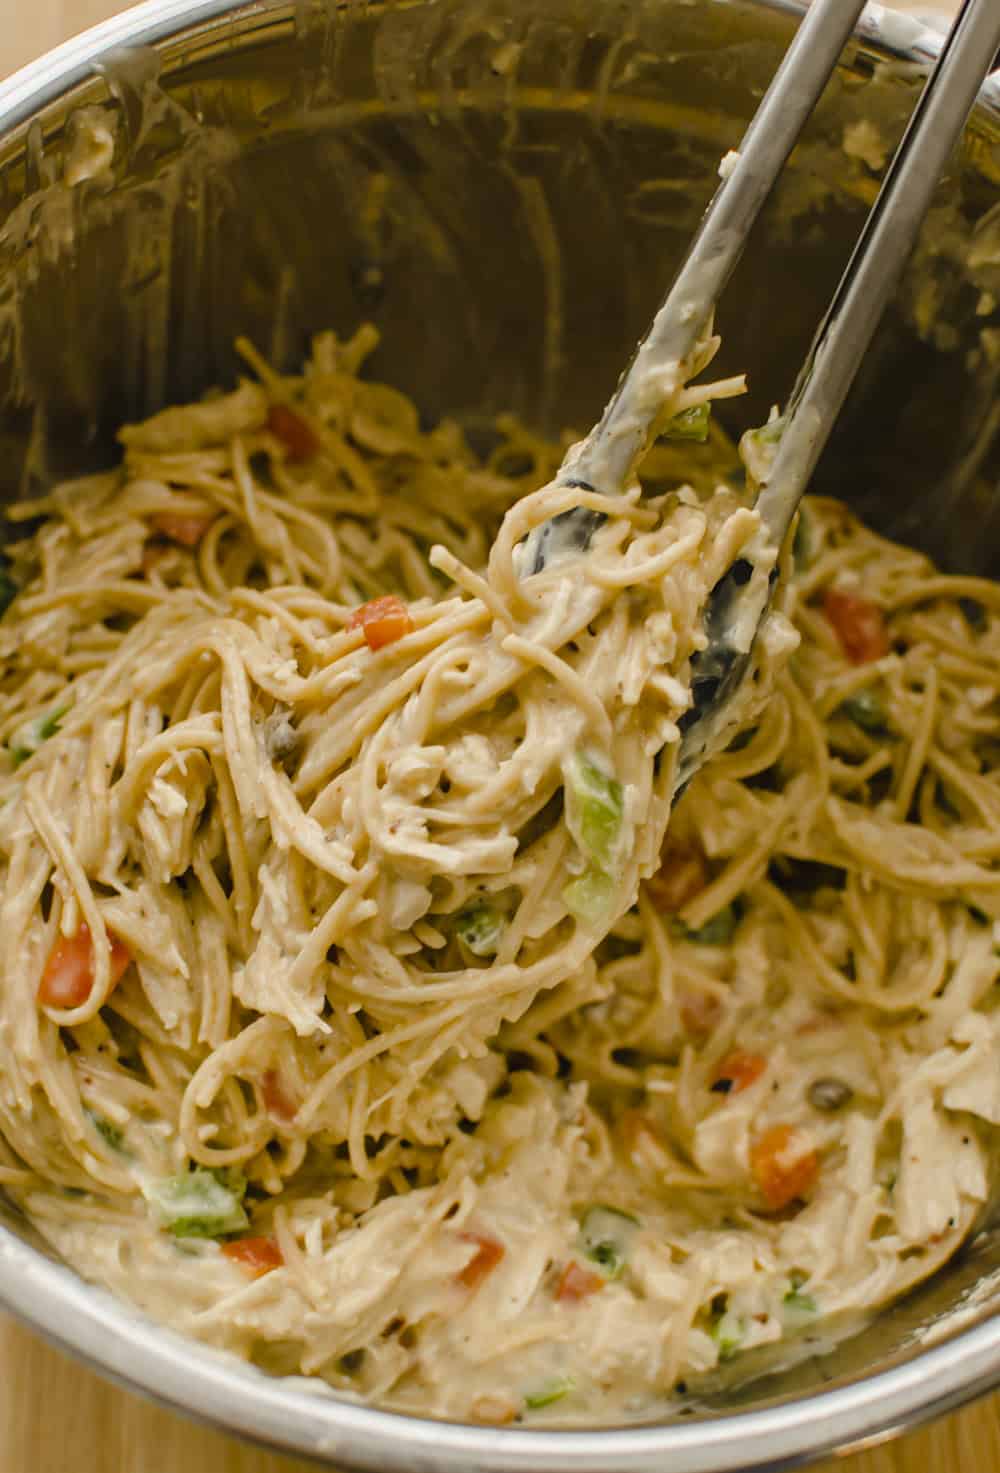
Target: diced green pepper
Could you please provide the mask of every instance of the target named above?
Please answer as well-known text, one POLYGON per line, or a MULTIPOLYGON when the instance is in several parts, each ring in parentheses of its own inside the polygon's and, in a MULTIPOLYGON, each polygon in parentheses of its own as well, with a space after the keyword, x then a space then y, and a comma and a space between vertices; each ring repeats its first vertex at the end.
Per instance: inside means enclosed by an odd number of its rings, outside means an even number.
POLYGON ((858 691, 842 703, 839 709, 842 714, 848 717, 857 725, 871 734, 885 734, 888 729, 888 714, 884 703, 878 692, 870 687, 858 691))
POLYGON ((122 1129, 90 1109, 85 1107, 85 1112, 97 1132, 111 1149, 121 1153, 124 1149, 124 1134, 122 1129))
POLYGON ((8 746, 14 761, 14 765, 18 766, 39 750, 41 746, 59 730, 59 724, 69 707, 64 706, 56 708, 23 724, 12 733, 8 740, 8 746))
POLYGON ((745 1335, 745 1326, 742 1318, 727 1310, 713 1321, 709 1333, 718 1346, 720 1362, 725 1362, 733 1358, 741 1346, 745 1335))
POLYGON ((567 884, 562 891, 562 897, 568 909, 583 925, 596 928, 602 925, 607 919, 615 887, 611 877, 591 866, 581 875, 567 884))
POLYGON ((703 443, 708 439, 711 407, 709 402, 682 411, 670 419, 661 431, 662 436, 669 439, 695 441, 703 443))
POLYGON ((581 1224, 580 1240, 583 1252, 588 1259, 597 1264, 605 1275, 611 1279, 619 1278, 628 1259, 632 1237, 639 1220, 629 1214, 607 1206, 594 1206, 588 1210, 581 1224))
POLYGON ((565 771, 566 811, 568 827, 588 860, 605 874, 614 874, 618 864, 624 812, 623 787, 614 776, 606 772, 590 757, 581 752, 575 752, 567 762, 565 771))
POLYGON ((556 1378, 540 1387, 537 1391, 526 1395, 524 1399, 527 1409, 539 1409, 550 1405, 562 1399, 575 1389, 575 1382, 570 1376, 556 1378))
POLYGON ((188 1173, 151 1181, 144 1186, 143 1191, 162 1227, 177 1237, 197 1237, 214 1238, 243 1229, 249 1224, 241 1200, 246 1181, 237 1173, 229 1178, 233 1186, 224 1184, 216 1173, 198 1168, 188 1173))
POLYGON ((228 1190, 241 1202, 246 1192, 248 1183, 245 1174, 237 1167, 210 1168, 210 1173, 221 1186, 228 1190))
POLYGON ((798 1273, 792 1273, 789 1278, 789 1288, 783 1297, 783 1317, 788 1324, 803 1323, 815 1318, 819 1311, 815 1298, 811 1295, 800 1292, 806 1278, 798 1273))
POLYGON ((723 907, 702 926, 696 930, 687 930, 686 939, 698 944, 721 946, 731 941, 739 921, 739 914, 735 905, 731 903, 723 907))
POLYGON ((456 915, 454 928, 456 935, 473 954, 480 957, 490 957, 496 954, 505 925, 505 918, 499 910, 484 901, 477 901, 467 906, 456 915))
POLYGON ((813 1296, 796 1292, 790 1292, 784 1296, 783 1304, 786 1312, 786 1316, 799 1317, 806 1319, 815 1317, 818 1313, 817 1304, 813 1296))

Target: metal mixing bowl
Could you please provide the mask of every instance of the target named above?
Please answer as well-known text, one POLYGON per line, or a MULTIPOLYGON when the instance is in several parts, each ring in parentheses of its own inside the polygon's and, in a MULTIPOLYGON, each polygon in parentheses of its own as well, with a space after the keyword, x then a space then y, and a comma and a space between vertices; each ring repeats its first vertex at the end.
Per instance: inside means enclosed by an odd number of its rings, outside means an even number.
MULTIPOLYGON (((736 143, 790 33, 797 9, 778 0, 330 0, 154 0, 51 54, 0 90, 0 498, 110 457, 115 424, 234 377, 233 336, 243 331, 283 364, 296 364, 313 329, 375 319, 384 337, 373 369, 413 394, 426 415, 459 414, 476 435, 496 409, 513 408, 543 428, 585 427, 599 409, 711 192, 719 156, 736 143), (108 123, 115 135, 113 165, 95 172, 86 148, 88 120, 108 123)), ((579 1432, 480 1428, 418 1420, 346 1403, 318 1384, 273 1378, 163 1330, 56 1264, 24 1220, 0 1205, 0 1299, 23 1319, 112 1377, 182 1410, 275 1446, 366 1469, 693 1473, 779 1466, 879 1439, 1000 1382, 1000 1238, 990 1231, 932 1281, 839 1345, 816 1341, 791 1369, 758 1362, 756 1379, 662 1425, 579 1432)), ((1000 87, 990 84, 946 182, 894 312, 884 326, 816 483, 849 501, 879 527, 925 546, 949 568, 1000 573, 1000 398, 1000 87)), ((862 36, 830 89, 755 235, 718 317, 725 334, 723 371, 753 368, 750 400, 725 407, 738 430, 784 394, 877 185, 879 145, 898 138, 937 39, 919 26, 871 7, 862 36)))

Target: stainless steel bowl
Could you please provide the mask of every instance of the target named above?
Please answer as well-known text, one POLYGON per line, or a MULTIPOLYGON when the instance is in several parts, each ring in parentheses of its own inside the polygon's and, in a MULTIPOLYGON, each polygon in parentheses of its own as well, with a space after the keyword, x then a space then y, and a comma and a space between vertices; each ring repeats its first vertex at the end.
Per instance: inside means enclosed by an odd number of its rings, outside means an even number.
MULTIPOLYGON (((413 394, 426 414, 460 413, 474 435, 496 409, 513 407, 543 427, 586 426, 602 403, 710 194, 720 154, 736 144, 797 17, 791 0, 324 0, 154 0, 53 53, 0 89, 0 496, 110 457, 114 425, 233 376, 232 337, 244 331, 283 363, 300 359, 311 329, 373 317, 384 333, 376 369, 413 394), (95 172, 85 144, 88 118, 114 130, 114 163, 95 172)), ((1000 1383, 1000 1239, 989 1231, 934 1280, 838 1346, 817 1341, 792 1369, 757 1364, 757 1379, 663 1425, 575 1432, 464 1427, 394 1415, 342 1401, 321 1385, 273 1378, 163 1330, 55 1263, 28 1225, 0 1203, 0 1300, 26 1321, 113 1378, 186 1412, 280 1448, 360 1469, 564 1473, 770 1469, 877 1440, 1000 1383)), ((1000 315, 1000 85, 988 88, 817 481, 884 529, 921 544, 948 567, 1000 573, 1000 315)), ((898 137, 938 38, 874 6, 755 236, 720 313, 727 366, 754 368, 752 396, 731 410, 736 430, 784 394, 877 185, 878 144, 898 137)))

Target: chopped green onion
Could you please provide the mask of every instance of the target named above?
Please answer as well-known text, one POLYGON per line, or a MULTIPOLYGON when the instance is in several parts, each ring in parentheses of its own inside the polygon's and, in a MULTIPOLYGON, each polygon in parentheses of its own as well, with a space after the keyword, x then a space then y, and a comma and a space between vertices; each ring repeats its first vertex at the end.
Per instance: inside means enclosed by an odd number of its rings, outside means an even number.
POLYGON ((739 921, 739 914, 736 906, 732 902, 723 907, 702 926, 696 930, 686 929, 686 939, 697 944, 720 946, 727 944, 732 938, 739 921))
POLYGON ((8 739, 8 746, 14 761, 14 765, 18 766, 38 751, 41 746, 59 730, 59 724, 69 707, 56 707, 48 712, 25 723, 14 731, 8 739))
POLYGON ((720 1362, 725 1362, 733 1358, 742 1344, 745 1334, 745 1326, 743 1320, 732 1312, 726 1311, 719 1315, 712 1324, 709 1333, 718 1346, 720 1362))
POLYGON ((552 1404, 562 1399, 575 1389, 575 1383, 571 1377, 563 1376, 546 1383, 535 1392, 525 1396, 525 1406, 530 1409, 539 1409, 552 1404))
POLYGON ((200 1237, 213 1238, 245 1228, 249 1222, 241 1201, 246 1181, 239 1173, 231 1174, 228 1186, 213 1172, 198 1168, 190 1172, 149 1182, 142 1188, 162 1227, 177 1237, 200 1237))
POLYGON ((568 909, 582 924, 594 928, 602 925, 607 919, 615 888, 614 881, 606 874, 595 868, 591 867, 580 876, 567 884, 562 891, 562 897, 568 909))
POLYGON ((618 864, 623 824, 624 802, 622 785, 590 757, 581 752, 574 752, 566 764, 565 779, 567 825, 584 854, 604 874, 614 874, 618 864))
POLYGON ((505 919, 501 912, 486 901, 472 903, 457 914, 454 925, 455 932, 466 947, 475 955, 481 957, 490 957, 496 954, 505 925, 505 919))
POLYGON ((888 729, 888 717, 885 705, 879 693, 869 687, 857 692, 842 703, 839 709, 842 714, 848 717, 857 725, 871 734, 885 734, 888 729))
POLYGON ((607 1206, 595 1206, 588 1210, 582 1222, 580 1238, 582 1249, 587 1258, 598 1265, 607 1277, 613 1279, 620 1276, 627 1261, 632 1237, 639 1220, 629 1214, 607 1206))
POLYGON ((711 408, 709 401, 682 411, 668 421, 660 432, 663 438, 693 441, 704 443, 708 439, 711 408))

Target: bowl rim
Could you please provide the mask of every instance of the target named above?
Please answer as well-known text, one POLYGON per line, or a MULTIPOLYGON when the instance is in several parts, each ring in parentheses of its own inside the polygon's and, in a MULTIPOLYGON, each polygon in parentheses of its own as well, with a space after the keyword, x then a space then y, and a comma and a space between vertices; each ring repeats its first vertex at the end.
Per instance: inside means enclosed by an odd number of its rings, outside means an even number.
MULTIPOLYGON (((442 1422, 369 1406, 340 1396, 320 1382, 269 1376, 234 1356, 189 1340, 91 1284, 0 1224, 0 1306, 62 1349, 118 1384, 199 1421, 282 1452, 380 1473, 656 1473, 729 1473, 737 1467, 757 1473, 800 1465, 833 1451, 855 1451, 881 1442, 1000 1385, 1000 1316, 971 1325, 891 1366, 851 1383, 697 1421, 594 1430, 530 1430, 442 1422)), ((100 64, 121 47, 154 46, 223 18, 267 21, 274 0, 148 0, 63 43, 0 84, 0 144, 25 123, 93 77, 100 64)), ((933 62, 941 46, 941 34, 907 16, 869 2, 858 35, 922 65, 933 62)), ((988 110, 1000 110, 1000 73, 993 74, 981 97, 988 110)), ((754 0, 764 8, 801 15, 806 0, 754 0)))

